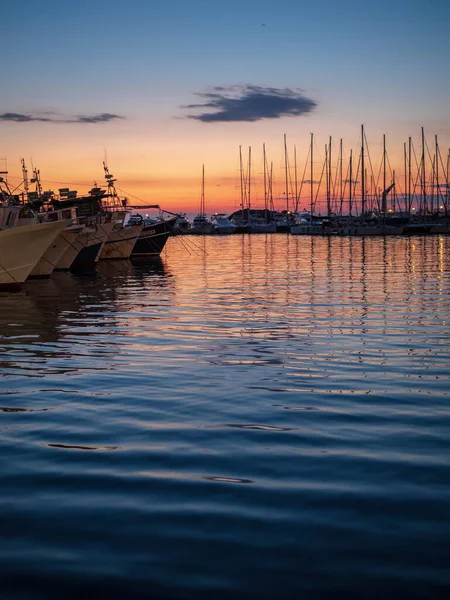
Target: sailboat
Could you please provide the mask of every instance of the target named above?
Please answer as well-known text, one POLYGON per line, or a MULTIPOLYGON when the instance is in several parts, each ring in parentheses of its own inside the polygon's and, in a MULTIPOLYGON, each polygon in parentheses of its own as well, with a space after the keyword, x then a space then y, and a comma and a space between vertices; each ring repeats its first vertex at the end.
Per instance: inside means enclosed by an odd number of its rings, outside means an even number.
POLYGON ((191 228, 188 231, 189 234, 200 235, 210 234, 214 233, 215 229, 214 225, 207 217, 205 213, 205 190, 204 165, 202 165, 202 172, 201 191, 199 212, 195 218, 193 219, 191 228))
POLYGON ((252 219, 250 229, 251 233, 275 233, 277 230, 277 226, 275 222, 271 222, 269 217, 272 213, 272 211, 269 212, 268 207, 268 201, 269 193, 268 195, 267 174, 267 162, 266 155, 265 142, 263 145, 263 163, 264 177, 263 181, 264 187, 264 218, 258 221, 254 216, 252 219))
POLYGON ((366 221, 366 209, 365 170, 365 142, 364 125, 361 125, 361 218, 361 223, 354 228, 354 235, 363 236, 374 236, 399 235, 403 233, 404 228, 403 224, 397 225, 386 223, 387 211, 387 196, 395 186, 394 182, 387 186, 386 179, 386 144, 385 135, 383 135, 383 187, 381 211, 381 215, 373 221, 366 221))
POLYGON ((313 143, 314 138, 311 132, 310 141, 310 209, 309 213, 300 214, 296 221, 295 225, 291 226, 290 231, 292 235, 320 235, 324 234, 324 229, 322 225, 322 220, 314 220, 313 216, 314 208, 314 188, 313 186, 314 182, 313 143))

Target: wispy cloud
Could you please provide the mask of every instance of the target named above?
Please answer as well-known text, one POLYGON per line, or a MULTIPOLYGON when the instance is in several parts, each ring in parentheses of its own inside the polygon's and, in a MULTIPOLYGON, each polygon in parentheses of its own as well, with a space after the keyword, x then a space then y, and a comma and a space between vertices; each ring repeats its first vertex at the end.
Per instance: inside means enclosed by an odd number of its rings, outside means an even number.
POLYGON ((202 99, 201 103, 185 105, 180 108, 193 109, 203 109, 199 114, 186 117, 207 123, 216 122, 232 122, 239 121, 252 122, 264 119, 276 119, 288 116, 300 116, 311 112, 317 107, 317 102, 307 97, 298 89, 294 90, 289 88, 279 89, 271 87, 265 87, 250 85, 238 85, 234 86, 215 86, 208 92, 194 94, 202 99), (205 108, 210 112, 204 112, 205 108))
POLYGON ((79 115, 72 117, 65 118, 63 117, 51 117, 28 114, 15 113, 11 112, 0 114, 0 121, 7 122, 27 123, 27 122, 72 123, 87 123, 91 124, 96 123, 103 123, 119 119, 124 119, 125 117, 118 115, 109 113, 105 113, 90 115, 79 115))

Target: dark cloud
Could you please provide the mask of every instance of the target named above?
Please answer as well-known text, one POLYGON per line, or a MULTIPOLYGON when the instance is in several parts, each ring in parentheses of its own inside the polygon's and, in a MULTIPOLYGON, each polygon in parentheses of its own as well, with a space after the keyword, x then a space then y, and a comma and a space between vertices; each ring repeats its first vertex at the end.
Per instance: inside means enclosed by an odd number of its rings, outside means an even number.
POLYGON ((24 122, 38 121, 42 122, 46 122, 51 121, 51 119, 42 117, 36 117, 34 116, 15 113, 4 113, 0 115, 0 121, 24 122))
POLYGON ((214 112, 202 112, 197 115, 191 115, 186 118, 199 120, 203 122, 232 122, 239 121, 252 122, 264 119, 274 119, 289 116, 301 116, 313 111, 317 107, 317 102, 303 95, 300 91, 287 88, 281 89, 248 85, 226 87, 222 86, 215 87, 209 92, 194 94, 204 101, 200 103, 186 105, 181 108, 196 109, 209 109, 214 112))
POLYGON ((319 184, 320 182, 321 181, 312 180, 312 182, 309 178, 308 180, 302 180, 302 182, 300 183, 307 184, 319 184))
POLYGON ((100 123, 107 122, 118 119, 123 119, 124 117, 118 115, 107 113, 102 113, 102 114, 90 116, 78 116, 74 122, 87 123, 100 123))
MULTIPOLYGON (((124 117, 117 115, 108 113, 104 113, 88 116, 82 115, 69 118, 54 118, 16 113, 4 113, 0 115, 0 121, 18 122, 22 123, 27 122, 40 122, 63 123, 103 123, 118 119, 123 119, 124 117)), ((46 114, 52 114, 51 112, 46 114)))

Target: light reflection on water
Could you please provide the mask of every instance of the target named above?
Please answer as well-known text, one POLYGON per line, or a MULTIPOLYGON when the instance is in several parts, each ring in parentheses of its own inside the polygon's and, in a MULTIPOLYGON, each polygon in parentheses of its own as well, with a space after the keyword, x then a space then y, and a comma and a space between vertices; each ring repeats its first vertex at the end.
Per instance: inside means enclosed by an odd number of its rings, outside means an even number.
POLYGON ((220 593, 237 597, 323 597, 339 592, 347 596, 430 597, 445 597, 449 584, 449 387, 450 237, 365 239, 292 237, 283 235, 171 238, 163 257, 146 266, 124 262, 99 265, 98 273, 79 276, 56 274, 52 280, 28 282, 18 294, 0 294, 0 465, 2 476, 0 503, 0 577, 10 597, 76 597, 89 591, 113 596, 204 597, 220 593))

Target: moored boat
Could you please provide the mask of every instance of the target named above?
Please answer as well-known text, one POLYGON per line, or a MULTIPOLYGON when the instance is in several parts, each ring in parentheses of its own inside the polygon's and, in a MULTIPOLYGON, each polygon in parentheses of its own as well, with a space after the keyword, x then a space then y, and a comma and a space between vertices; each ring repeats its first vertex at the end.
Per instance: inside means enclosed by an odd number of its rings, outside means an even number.
POLYGON ((0 288, 18 288, 28 277, 44 253, 67 225, 68 221, 58 221, 46 223, 36 223, 29 225, 17 226, 16 221, 18 217, 19 207, 0 207, 0 288))
POLYGON ((99 255, 101 260, 122 259, 129 259, 137 240, 144 228, 144 223, 132 223, 130 226, 124 227, 124 221, 129 211, 119 211, 113 215, 112 219, 113 223, 113 227, 104 244, 99 255))
POLYGON ((176 221, 176 217, 166 220, 144 220, 144 226, 135 244, 131 254, 131 259, 144 259, 148 257, 157 256, 161 253, 168 239, 171 234, 176 221))
POLYGON ((216 213, 212 216, 211 220, 214 226, 215 233, 223 235, 228 234, 232 234, 236 232, 236 225, 226 217, 226 215, 222 213, 216 213))

